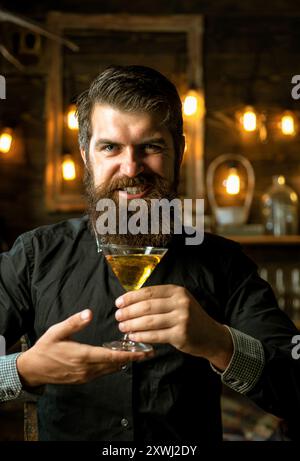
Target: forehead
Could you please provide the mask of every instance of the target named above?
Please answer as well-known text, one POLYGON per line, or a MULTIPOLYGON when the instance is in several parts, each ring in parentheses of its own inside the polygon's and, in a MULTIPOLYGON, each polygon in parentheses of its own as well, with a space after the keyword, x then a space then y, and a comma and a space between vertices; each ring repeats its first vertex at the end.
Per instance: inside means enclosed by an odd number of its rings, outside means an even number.
POLYGON ((121 134, 125 136, 141 137, 142 136, 154 136, 159 135, 167 138, 171 138, 171 135, 168 129, 162 125, 161 117, 156 114, 145 112, 132 112, 124 111, 109 105, 100 104, 96 104, 93 109, 91 116, 91 120, 92 136, 100 136, 105 133, 106 136, 121 134))

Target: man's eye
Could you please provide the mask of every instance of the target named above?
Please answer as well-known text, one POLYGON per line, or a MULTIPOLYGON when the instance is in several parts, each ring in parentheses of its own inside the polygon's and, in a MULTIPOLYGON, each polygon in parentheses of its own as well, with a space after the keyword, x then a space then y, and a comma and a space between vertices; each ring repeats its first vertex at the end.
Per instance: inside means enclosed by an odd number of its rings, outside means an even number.
POLYGON ((101 149, 102 151, 103 152, 107 154, 117 154, 119 152, 118 145, 114 144, 105 144, 107 145, 103 145, 101 149))
POLYGON ((144 148, 145 152, 150 153, 158 153, 162 152, 163 149, 162 146, 154 144, 147 144, 143 146, 145 147, 144 148))
POLYGON ((109 144, 104 146, 103 147, 103 148, 105 151, 112 152, 116 146, 113 144, 109 144))

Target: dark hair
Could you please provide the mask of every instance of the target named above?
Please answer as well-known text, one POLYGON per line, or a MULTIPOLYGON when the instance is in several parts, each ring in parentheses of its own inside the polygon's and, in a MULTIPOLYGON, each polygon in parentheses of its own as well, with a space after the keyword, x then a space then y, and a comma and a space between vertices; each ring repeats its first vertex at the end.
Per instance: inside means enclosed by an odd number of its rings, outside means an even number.
POLYGON ((160 115, 162 125, 169 130, 173 138, 176 158, 175 161, 176 169, 175 176, 177 176, 181 151, 183 131, 182 108, 181 101, 175 86, 167 78, 157 71, 151 68, 143 66, 133 65, 131 66, 113 66, 109 67, 99 74, 96 79, 92 82, 88 90, 84 91, 77 99, 77 112, 79 127, 79 146, 88 154, 91 135, 91 116, 93 108, 95 104, 107 104, 124 111, 131 112, 146 112, 160 115))

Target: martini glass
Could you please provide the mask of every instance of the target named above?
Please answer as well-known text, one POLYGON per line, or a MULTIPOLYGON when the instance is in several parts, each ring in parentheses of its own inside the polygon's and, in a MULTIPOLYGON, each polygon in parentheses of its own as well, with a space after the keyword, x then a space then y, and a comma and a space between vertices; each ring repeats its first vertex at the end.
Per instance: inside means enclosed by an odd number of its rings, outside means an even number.
MULTIPOLYGON (((144 247, 133 247, 125 245, 109 244, 101 244, 100 247, 106 259, 120 283, 126 291, 139 290, 146 281, 167 251, 167 248, 161 248, 148 246, 144 247)), ((113 350, 137 352, 147 352, 153 350, 152 345, 133 341, 129 339, 129 334, 125 334, 121 340, 104 343, 103 346, 113 350)))

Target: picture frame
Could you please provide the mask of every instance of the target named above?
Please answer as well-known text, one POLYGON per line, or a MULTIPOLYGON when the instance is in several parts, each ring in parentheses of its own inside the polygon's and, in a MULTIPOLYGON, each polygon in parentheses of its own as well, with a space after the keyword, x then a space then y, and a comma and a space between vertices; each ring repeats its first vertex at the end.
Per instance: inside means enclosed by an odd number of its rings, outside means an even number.
MULTIPOLYGON (((201 15, 184 15, 150 16, 121 14, 113 15, 86 15, 56 12, 49 12, 47 18, 47 26, 54 32, 83 47, 80 54, 70 51, 58 42, 49 41, 48 46, 49 65, 46 96, 47 139, 46 172, 45 178, 46 206, 49 211, 84 211, 85 205, 82 182, 83 168, 78 147, 76 134, 65 132, 66 93, 74 97, 78 88, 87 88, 90 82, 89 68, 93 68, 90 72, 94 76, 95 64, 99 55, 99 63, 104 67, 109 56, 119 62, 120 58, 126 62, 146 65, 154 63, 158 69, 168 65, 171 69, 171 80, 185 92, 191 87, 196 88, 203 101, 202 52, 203 19, 201 15), (76 181, 64 181, 61 168, 63 156, 69 153, 71 143, 78 173, 76 181), (109 43, 117 43, 120 47, 119 56, 117 51, 109 43), (161 54, 164 47, 170 47, 165 56, 161 54), (122 49, 127 40, 127 51, 122 49), (80 70, 86 65, 87 73, 80 70), (110 54, 112 47, 115 55, 110 54), (118 33, 121 39, 116 40, 118 33), (76 87, 70 92, 72 86, 76 87), (135 53, 135 49, 141 50, 135 53)), ((185 120, 185 134, 187 138, 187 146, 182 167, 182 180, 179 188, 180 196, 194 199, 203 197, 204 189, 203 155, 204 143, 204 115, 203 111, 191 120, 185 120)))

